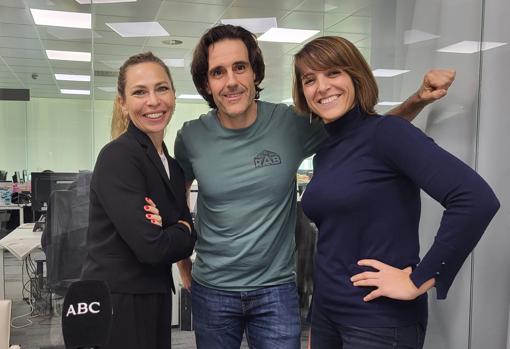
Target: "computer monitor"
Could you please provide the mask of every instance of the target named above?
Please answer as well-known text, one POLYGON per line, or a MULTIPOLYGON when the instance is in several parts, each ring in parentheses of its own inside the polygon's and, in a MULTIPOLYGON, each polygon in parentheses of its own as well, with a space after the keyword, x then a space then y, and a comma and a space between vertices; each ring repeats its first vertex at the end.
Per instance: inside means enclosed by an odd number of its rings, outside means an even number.
POLYGON ((78 173, 48 172, 32 172, 31 177, 32 209, 34 213, 38 214, 46 212, 51 192, 55 190, 65 190, 69 188, 70 184, 76 181, 78 173))

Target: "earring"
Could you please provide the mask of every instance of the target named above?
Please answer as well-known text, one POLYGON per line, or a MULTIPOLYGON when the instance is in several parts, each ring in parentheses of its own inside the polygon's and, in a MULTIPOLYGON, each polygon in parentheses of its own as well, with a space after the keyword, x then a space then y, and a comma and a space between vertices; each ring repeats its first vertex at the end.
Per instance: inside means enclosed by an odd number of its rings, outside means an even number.
POLYGON ((312 123, 312 116, 313 118, 312 113, 311 111, 309 114, 309 120, 310 126, 312 123))

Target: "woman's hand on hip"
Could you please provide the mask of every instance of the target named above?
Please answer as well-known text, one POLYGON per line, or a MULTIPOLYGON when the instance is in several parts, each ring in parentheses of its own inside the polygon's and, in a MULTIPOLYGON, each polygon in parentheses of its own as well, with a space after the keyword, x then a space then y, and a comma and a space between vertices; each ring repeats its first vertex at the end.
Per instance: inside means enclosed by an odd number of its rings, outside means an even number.
POLYGON ((430 279, 417 288, 410 277, 413 268, 409 267, 403 269, 399 269, 373 259, 366 259, 358 261, 358 265, 371 267, 378 271, 368 271, 354 275, 351 279, 354 286, 361 287, 377 287, 362 299, 366 302, 370 301, 382 296, 398 300, 413 300, 435 285, 435 279, 430 279))
POLYGON ((159 210, 157 208, 155 203, 150 198, 146 197, 145 201, 149 204, 144 206, 144 210, 147 212, 145 216, 145 218, 151 222, 153 224, 161 227, 163 222, 162 223, 162 218, 159 214, 159 210))

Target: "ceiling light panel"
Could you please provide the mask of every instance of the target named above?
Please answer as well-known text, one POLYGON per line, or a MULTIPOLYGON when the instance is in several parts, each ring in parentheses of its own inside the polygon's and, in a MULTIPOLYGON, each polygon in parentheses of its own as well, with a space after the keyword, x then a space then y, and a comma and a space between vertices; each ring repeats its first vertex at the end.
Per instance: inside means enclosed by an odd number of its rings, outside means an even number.
POLYGON ((91 29, 91 14, 89 13, 70 12, 64 11, 41 10, 39 9, 30 9, 32 16, 34 20, 35 24, 40 25, 62 27, 74 28, 91 29))
POLYGON ((67 94, 82 95, 90 95, 90 90, 86 90, 68 89, 62 89, 59 91, 63 94, 67 94))
POLYGON ((55 74, 55 78, 56 80, 65 81, 73 81, 90 82, 90 75, 82 75, 64 74, 55 74))
POLYGON ((93 3, 94 5, 97 4, 119 3, 130 2, 135 2, 138 0, 76 0, 77 3, 82 4, 89 4, 93 3))
POLYGON ((380 102, 376 105, 383 106, 396 106, 402 104, 402 102, 387 101, 384 101, 380 102))
POLYGON ((142 37, 165 36, 171 35, 157 22, 124 22, 122 23, 104 23, 108 26, 118 34, 123 37, 142 37))
POLYGON ((392 77, 407 73, 411 70, 386 69, 376 69, 372 71, 375 77, 392 77))
POLYGON ((46 50, 46 54, 49 60, 54 60, 75 61, 90 62, 91 60, 91 52, 66 51, 50 50, 46 50))
POLYGON ((199 100, 204 98, 200 95, 196 94, 182 94, 177 97, 179 99, 190 99, 199 100))
POLYGON ((260 41, 274 42, 289 43, 301 43, 312 37, 321 31, 317 30, 304 30, 300 29, 280 28, 272 28, 266 32, 257 39, 260 41))
POLYGON ((480 51, 484 51, 502 46, 508 44, 504 42, 489 42, 469 41, 461 41, 461 42, 454 44, 448 46, 437 50, 438 52, 453 53, 470 54, 475 53, 480 51))
POLYGON ((175 59, 172 58, 168 59, 163 59, 164 63, 169 67, 184 67, 185 65, 184 59, 175 59))
POLYGON ((223 24, 228 24, 236 26, 240 26, 248 30, 253 33, 264 33, 272 28, 278 27, 276 17, 268 17, 266 18, 251 18, 229 19, 222 19, 221 22, 223 24))

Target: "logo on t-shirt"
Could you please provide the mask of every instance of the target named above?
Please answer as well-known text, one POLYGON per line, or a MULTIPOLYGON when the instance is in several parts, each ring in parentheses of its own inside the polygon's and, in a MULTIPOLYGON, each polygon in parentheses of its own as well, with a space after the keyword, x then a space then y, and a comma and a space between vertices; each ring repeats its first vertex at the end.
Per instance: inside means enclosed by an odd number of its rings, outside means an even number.
POLYGON ((254 159, 254 163, 256 168, 264 167, 273 165, 277 165, 281 164, 281 160, 280 156, 276 153, 271 151, 265 150, 260 153, 256 155, 254 159))

